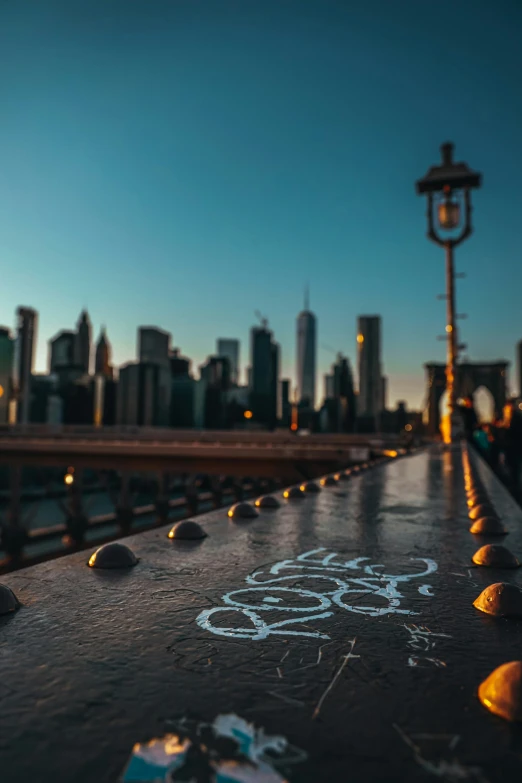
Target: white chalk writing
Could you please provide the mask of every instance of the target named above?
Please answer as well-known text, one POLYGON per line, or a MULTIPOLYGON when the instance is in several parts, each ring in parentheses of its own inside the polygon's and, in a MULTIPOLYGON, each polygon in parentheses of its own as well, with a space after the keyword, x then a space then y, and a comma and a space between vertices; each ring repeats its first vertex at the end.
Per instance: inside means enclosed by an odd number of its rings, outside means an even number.
MULTIPOLYGON (((246 577, 246 587, 226 593, 222 598, 224 606, 203 610, 196 620, 200 627, 217 635, 235 638, 264 639, 271 635, 312 637, 329 640, 329 635, 313 629, 304 630, 302 624, 330 617, 339 609, 372 617, 394 614, 413 615, 417 613, 400 605, 404 598, 402 585, 437 572, 436 561, 426 558, 409 558, 412 563, 422 562, 425 570, 407 574, 391 574, 384 571, 384 565, 371 563, 369 557, 359 557, 346 561, 338 553, 319 548, 304 553, 293 559, 283 560, 269 567, 258 570, 246 577), (212 624, 222 612, 240 614, 252 624, 247 627, 226 627, 212 624), (293 616, 267 623, 260 613, 285 612, 293 616), (372 597, 362 605, 357 602, 359 598, 372 597), (304 589, 303 583, 315 589, 304 589), (312 584, 303 580, 313 580, 312 584)), ((431 585, 423 584, 418 587, 419 594, 432 598, 431 585)))

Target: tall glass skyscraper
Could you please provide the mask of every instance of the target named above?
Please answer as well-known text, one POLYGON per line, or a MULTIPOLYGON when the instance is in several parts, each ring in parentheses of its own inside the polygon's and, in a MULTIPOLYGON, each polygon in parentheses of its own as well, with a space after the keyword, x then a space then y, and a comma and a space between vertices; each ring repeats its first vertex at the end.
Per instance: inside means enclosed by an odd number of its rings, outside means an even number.
POLYGON ((37 312, 32 308, 20 306, 17 310, 17 329, 15 349, 14 372, 14 383, 16 391, 17 405, 17 421, 23 424, 29 422, 31 387, 38 316, 37 312))
POLYGON ((238 339, 219 338, 217 341, 217 348, 216 352, 218 357, 228 357, 230 365, 231 382, 235 385, 239 384, 240 366, 239 368, 240 345, 238 339))
POLYGON ((304 310, 297 316, 297 375, 298 399, 300 404, 315 408, 316 353, 316 318, 309 308, 308 288, 305 293, 304 310))
POLYGON ((252 327, 251 332, 251 368, 250 404, 255 421, 270 427, 276 426, 278 411, 279 381, 279 345, 274 342, 272 333, 267 327, 266 322, 259 327, 252 327))
POLYGON ((358 416, 377 419, 382 407, 381 337, 381 316, 359 316, 357 337, 358 349, 358 371, 359 379, 358 416))

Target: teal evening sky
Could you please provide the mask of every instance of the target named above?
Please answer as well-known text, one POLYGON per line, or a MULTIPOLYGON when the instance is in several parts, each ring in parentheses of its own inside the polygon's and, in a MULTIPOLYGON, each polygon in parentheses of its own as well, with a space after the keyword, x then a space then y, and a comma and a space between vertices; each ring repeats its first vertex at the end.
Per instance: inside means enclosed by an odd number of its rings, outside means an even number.
POLYGON ((469 315, 460 328, 471 360, 514 359, 514 345, 522 336, 521 188, 522 184, 522 3, 518 0, 363 0, 0 0, 0 322, 13 327, 16 305, 34 306, 40 313, 37 370, 46 370, 47 340, 62 328, 72 328, 82 307, 87 306, 97 334, 105 322, 117 365, 135 358, 137 325, 154 324, 173 332, 173 342, 198 365, 214 350, 216 336, 241 338, 242 366, 246 367, 255 309, 265 314, 282 348, 283 375, 293 376, 295 364, 295 319, 302 306, 304 285, 310 282, 311 306, 318 318, 318 372, 325 373, 335 357, 323 345, 344 352, 356 363, 356 315, 379 313, 383 320, 383 361, 389 381, 389 405, 402 398, 419 407, 424 397, 423 362, 444 359, 445 347, 435 338, 445 330, 445 304, 435 298, 444 288, 444 252, 425 238, 425 204, 414 192, 414 181, 439 159, 439 145, 448 139, 456 143, 456 158, 483 172, 483 188, 474 194, 475 233, 457 252, 457 268, 468 274, 458 285, 458 310, 469 315))

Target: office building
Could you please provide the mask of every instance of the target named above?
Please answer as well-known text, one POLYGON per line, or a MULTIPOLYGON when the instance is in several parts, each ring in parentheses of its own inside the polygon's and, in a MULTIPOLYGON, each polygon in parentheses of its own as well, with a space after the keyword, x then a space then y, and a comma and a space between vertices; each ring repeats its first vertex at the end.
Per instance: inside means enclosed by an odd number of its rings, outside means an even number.
POLYGON ((53 338, 49 342, 49 371, 52 375, 62 368, 69 367, 75 364, 75 349, 77 338, 76 332, 69 330, 62 330, 53 338))
POLYGON ((314 408, 315 404, 316 351, 316 318, 309 308, 309 302, 308 289, 305 294, 304 310, 297 316, 297 372, 298 402, 303 406, 314 408))
POLYGON ((195 407, 196 381, 188 373, 184 375, 180 374, 172 378, 171 387, 170 426, 178 428, 191 428, 195 426, 195 407))
POLYGON ((116 414, 117 424, 139 426, 168 426, 170 418, 171 400, 171 379, 169 367, 154 363, 129 363, 120 369, 117 396, 117 409, 116 414))
POLYGON ((90 370, 92 337, 92 328, 89 316, 86 310, 83 310, 77 323, 77 328, 75 340, 74 357, 74 364, 82 368, 83 374, 89 374, 90 370))
POLYGON ((190 377, 191 371, 191 360, 188 358, 181 355, 179 348, 174 348, 170 354, 170 367, 172 378, 177 378, 190 377))
POLYGON ((282 379, 280 382, 281 415, 281 424, 286 427, 290 426, 291 420, 291 383, 289 379, 282 379))
POLYGON ((145 364, 150 363, 165 366, 169 364, 171 334, 157 327, 147 326, 143 326, 138 328, 138 359, 141 364, 145 364))
POLYGON ((106 333, 105 327, 103 325, 96 345, 95 356, 95 374, 108 379, 113 379, 113 368, 111 364, 112 349, 106 333))
POLYGON ((229 389, 231 385, 230 374, 230 363, 228 358, 224 356, 214 356, 208 358, 206 364, 200 367, 200 377, 206 384, 205 411, 204 419, 206 428, 211 429, 220 429, 227 427, 227 400, 226 393, 229 389))
POLYGON ((339 353, 336 362, 332 367, 332 371, 334 382, 334 397, 340 401, 340 415, 339 430, 345 432, 353 432, 355 427, 355 422, 357 413, 356 408, 353 375, 350 363, 348 359, 339 353))
POLYGON ((358 347, 358 371, 359 383, 358 406, 358 417, 365 419, 369 427, 378 427, 378 417, 382 407, 381 336, 381 316, 359 316, 358 323, 357 343, 358 347))
POLYGON ((324 400, 333 399, 335 396, 335 380, 333 374, 324 374, 324 400))
POLYGON ((10 407, 12 395, 13 367, 15 344, 9 329, 5 327, 0 327, 0 425, 4 425, 10 422, 10 407))
POLYGON ((29 422, 31 389, 35 347, 36 347, 38 314, 34 309, 22 306, 17 308, 17 318, 15 352, 13 368, 13 378, 17 404, 17 412, 16 416, 18 423, 24 424, 29 422))
POLYGON ((356 411, 355 395, 352 370, 348 359, 339 353, 336 361, 332 366, 330 374, 324 376, 325 382, 325 399, 320 414, 319 420, 321 430, 325 432, 353 432, 355 427, 356 411))
POLYGON ((279 346, 273 342, 272 333, 264 322, 263 326, 251 328, 251 363, 252 371, 251 376, 250 407, 252 411, 254 420, 258 423, 270 428, 275 427, 277 420, 279 368, 279 346))
POLYGON ((228 358, 230 365, 230 377, 232 385, 238 385, 240 377, 240 344, 238 339, 218 338, 216 346, 216 352, 217 356, 228 358))
POLYGON ((91 380, 93 403, 93 422, 94 426, 113 426, 116 422, 116 408, 117 382, 111 377, 98 372, 91 380))
POLYGON ((58 386, 58 378, 56 375, 35 373, 32 377, 30 408, 29 419, 31 423, 46 424, 60 424, 63 420, 63 401, 59 393, 58 386))
POLYGON ((80 375, 74 379, 72 377, 68 383, 64 384, 62 375, 60 382, 60 394, 63 404, 63 423, 67 425, 92 425, 94 418, 94 396, 95 390, 92 378, 87 375, 84 371, 85 363, 78 371, 80 375))

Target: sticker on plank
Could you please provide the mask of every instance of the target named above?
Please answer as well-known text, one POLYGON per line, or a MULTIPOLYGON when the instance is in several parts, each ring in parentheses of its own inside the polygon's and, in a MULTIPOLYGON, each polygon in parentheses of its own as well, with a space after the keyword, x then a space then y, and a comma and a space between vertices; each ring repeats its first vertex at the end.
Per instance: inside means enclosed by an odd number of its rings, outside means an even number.
POLYGON ((134 745, 131 757, 121 778, 121 783, 170 783, 177 780, 208 780, 214 783, 287 783, 278 768, 306 760, 306 754, 288 743, 285 737, 279 735, 271 736, 235 714, 219 715, 212 724, 182 719, 176 723, 177 732, 134 745))

